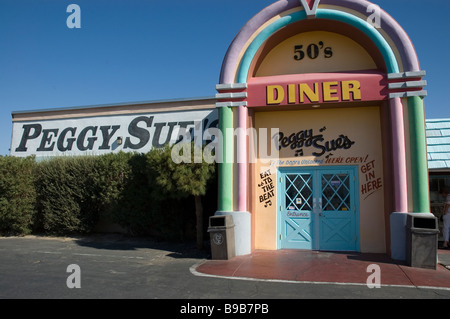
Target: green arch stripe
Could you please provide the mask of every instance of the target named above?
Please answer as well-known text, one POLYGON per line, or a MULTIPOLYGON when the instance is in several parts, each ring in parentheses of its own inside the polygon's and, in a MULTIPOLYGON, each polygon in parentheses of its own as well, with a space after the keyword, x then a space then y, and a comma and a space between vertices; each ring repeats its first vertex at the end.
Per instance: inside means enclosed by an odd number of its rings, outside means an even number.
MULTIPOLYGON (((353 26, 366 34, 377 46, 384 58, 388 72, 389 73, 399 73, 399 68, 395 56, 391 48, 387 42, 377 30, 369 23, 348 13, 327 9, 318 9, 316 15, 317 18, 333 20, 343 22, 353 26)), ((278 30, 292 23, 307 19, 306 13, 302 10, 283 17, 274 22, 264 29, 253 41, 250 45, 242 58, 237 77, 237 83, 246 83, 250 66, 252 61, 254 58, 256 53, 264 42, 278 30)))
POLYGON ((410 133, 411 161, 411 171, 413 183, 412 182, 413 204, 414 212, 430 212, 428 169, 426 135, 425 124, 424 105, 423 98, 416 96, 408 98, 408 105, 410 133))
POLYGON ((317 17, 320 18, 340 21, 351 25, 365 33, 376 45, 382 54, 385 61, 388 73, 399 73, 399 69, 397 61, 392 49, 389 44, 379 32, 376 28, 366 21, 356 17, 348 13, 332 10, 326 9, 318 10, 317 17))
POLYGON ((218 176, 219 180, 218 199, 218 211, 226 211, 228 212, 233 211, 233 164, 226 160, 227 154, 233 154, 233 136, 229 136, 229 130, 226 128, 233 128, 233 111, 231 107, 221 107, 219 110, 219 128, 223 135, 222 161, 218 165, 218 176))

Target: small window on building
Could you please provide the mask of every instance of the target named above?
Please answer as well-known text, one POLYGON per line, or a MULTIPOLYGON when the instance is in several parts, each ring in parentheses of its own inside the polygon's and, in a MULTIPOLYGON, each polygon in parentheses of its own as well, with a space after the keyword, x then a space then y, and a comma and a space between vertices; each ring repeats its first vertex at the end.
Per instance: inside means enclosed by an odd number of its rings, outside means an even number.
POLYGON ((432 175, 429 177, 430 183, 430 199, 431 203, 443 203, 446 199, 442 197, 441 192, 444 188, 445 189, 449 192, 450 192, 450 172, 449 175, 432 175))
POLYGON ((438 219, 438 224, 440 232, 440 237, 442 237, 442 232, 443 222, 442 218, 443 214, 443 210, 445 203, 445 198, 441 194, 442 190, 446 189, 450 194, 450 173, 446 175, 444 174, 440 175, 436 174, 432 174, 429 176, 430 190, 431 213, 435 215, 438 219))

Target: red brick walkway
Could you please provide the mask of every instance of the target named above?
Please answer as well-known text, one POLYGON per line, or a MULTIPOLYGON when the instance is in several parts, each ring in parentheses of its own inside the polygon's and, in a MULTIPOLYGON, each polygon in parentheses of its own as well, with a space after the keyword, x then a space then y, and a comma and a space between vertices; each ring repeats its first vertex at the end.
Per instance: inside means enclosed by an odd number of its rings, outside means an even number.
MULTIPOLYGON (((450 270, 439 264, 436 270, 430 269, 414 268, 407 266, 402 262, 393 261, 386 254, 372 254, 350 253, 308 251, 296 250, 289 250, 267 251, 258 250, 249 255, 236 257, 230 260, 223 261, 215 260, 209 260, 198 266, 195 271, 205 274, 239 278, 246 278, 303 282, 338 283, 366 284, 369 276, 373 273, 367 271, 369 265, 374 264, 379 265, 381 272, 381 285, 396 285, 405 286, 450 288, 450 270)), ((439 253, 450 254, 450 251, 444 251, 440 250, 439 253)))

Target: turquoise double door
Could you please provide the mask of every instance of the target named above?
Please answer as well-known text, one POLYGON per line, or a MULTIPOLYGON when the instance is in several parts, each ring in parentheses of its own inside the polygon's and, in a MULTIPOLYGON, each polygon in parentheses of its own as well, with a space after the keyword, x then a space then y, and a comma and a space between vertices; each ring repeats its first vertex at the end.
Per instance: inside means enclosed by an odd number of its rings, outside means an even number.
POLYGON ((277 220, 278 240, 277 245, 279 249, 296 249, 342 251, 359 251, 359 204, 357 167, 349 166, 342 167, 301 168, 279 168, 278 173, 278 202, 277 220))

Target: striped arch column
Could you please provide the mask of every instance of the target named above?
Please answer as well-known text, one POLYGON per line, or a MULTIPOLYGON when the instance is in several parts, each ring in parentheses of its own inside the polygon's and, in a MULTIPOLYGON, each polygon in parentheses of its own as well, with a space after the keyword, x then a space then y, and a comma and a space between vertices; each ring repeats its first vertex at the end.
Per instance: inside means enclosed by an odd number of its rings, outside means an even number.
MULTIPOLYGON (((409 121, 410 152, 412 188, 412 193, 413 201, 412 206, 413 212, 426 213, 430 212, 427 156, 424 109, 423 99, 428 93, 423 89, 428 83, 422 79, 426 74, 425 70, 416 72, 409 72, 390 74, 388 76, 390 90, 396 90, 388 96, 393 100, 399 101, 396 105, 402 106, 400 99, 405 99, 407 106, 409 121)), ((393 151, 396 150, 394 145, 393 151)))
POLYGON ((405 134, 403 111, 403 105, 400 98, 393 98, 389 100, 392 136, 392 147, 391 151, 393 156, 393 168, 394 174, 393 178, 394 186, 394 211, 404 213, 408 212, 408 195, 407 182, 406 157, 405 134))
POLYGON ((247 201, 248 167, 248 150, 246 137, 247 125, 248 110, 246 106, 240 105, 238 108, 238 126, 239 132, 237 138, 238 138, 237 153, 237 176, 238 180, 237 189, 237 211, 247 211, 247 201))
POLYGON ((409 117, 411 148, 411 172, 414 182, 412 186, 414 212, 430 212, 429 185, 427 155, 426 135, 424 109, 423 96, 412 96, 408 98, 409 117))
POLYGON ((237 161, 237 211, 247 211, 247 155, 246 138, 247 104, 244 100, 247 96, 246 90, 248 85, 244 84, 219 84, 215 87, 219 93, 215 96, 219 101, 216 105, 219 109, 219 128, 223 136, 222 156, 223 160, 219 165, 219 183, 218 206, 218 211, 231 211, 235 210, 233 197, 234 175, 233 167, 235 158, 237 161), (238 127, 237 134, 234 126, 233 109, 237 107, 237 121, 238 127), (235 145, 233 140, 236 134, 238 139, 237 144, 237 157, 234 156, 235 145))
POLYGON ((229 136, 230 128, 232 131, 233 125, 233 113, 232 108, 228 106, 224 106, 219 108, 219 128, 222 133, 222 161, 218 165, 218 177, 219 181, 218 190, 218 211, 233 211, 233 163, 228 161, 226 157, 233 153, 233 137, 229 136))
MULTIPOLYGON (((388 80, 393 82, 389 83, 389 89, 398 91, 389 94, 391 101, 391 110, 393 137, 394 139, 398 133, 394 130, 400 130, 395 123, 394 117, 401 116, 396 113, 403 111, 402 99, 407 107, 409 122, 410 155, 411 169, 410 174, 412 182, 411 188, 413 201, 411 210, 415 213, 430 213, 428 178, 428 170, 426 148, 425 123, 423 104, 423 99, 428 93, 422 89, 426 86, 426 81, 422 81, 422 77, 426 74, 422 71, 390 74, 388 76, 388 80)), ((391 255, 393 259, 406 260, 406 218, 408 210, 403 210, 403 207, 397 206, 399 199, 402 198, 402 203, 405 197, 401 193, 396 195, 396 211, 391 213, 390 217, 391 239, 391 255)), ((397 161, 400 164, 407 159, 401 159, 396 148, 397 140, 393 140, 393 154, 397 155, 397 159, 394 159, 394 175, 403 174, 404 170, 399 170, 402 166, 395 168, 397 161)), ((394 176, 394 184, 401 178, 397 176, 394 176)), ((395 184, 396 191, 404 192, 395 184)), ((403 125, 404 119, 398 124, 403 125)))
POLYGON ((233 83, 231 84, 218 84, 216 87, 219 93, 215 95, 218 100, 215 106, 219 108, 219 128, 223 136, 223 160, 219 165, 219 181, 218 210, 215 215, 229 215, 233 216, 235 239, 235 252, 237 256, 251 253, 251 218, 250 214, 247 210, 247 173, 248 157, 246 137, 247 117, 247 103, 245 100, 247 97, 247 84, 233 83), (237 130, 233 127, 234 119, 233 115, 237 115, 237 130), (237 142, 235 146, 234 139, 237 135, 237 142), (233 198, 233 194, 237 195, 236 199, 233 198), (235 175, 234 168, 237 167, 235 175))

